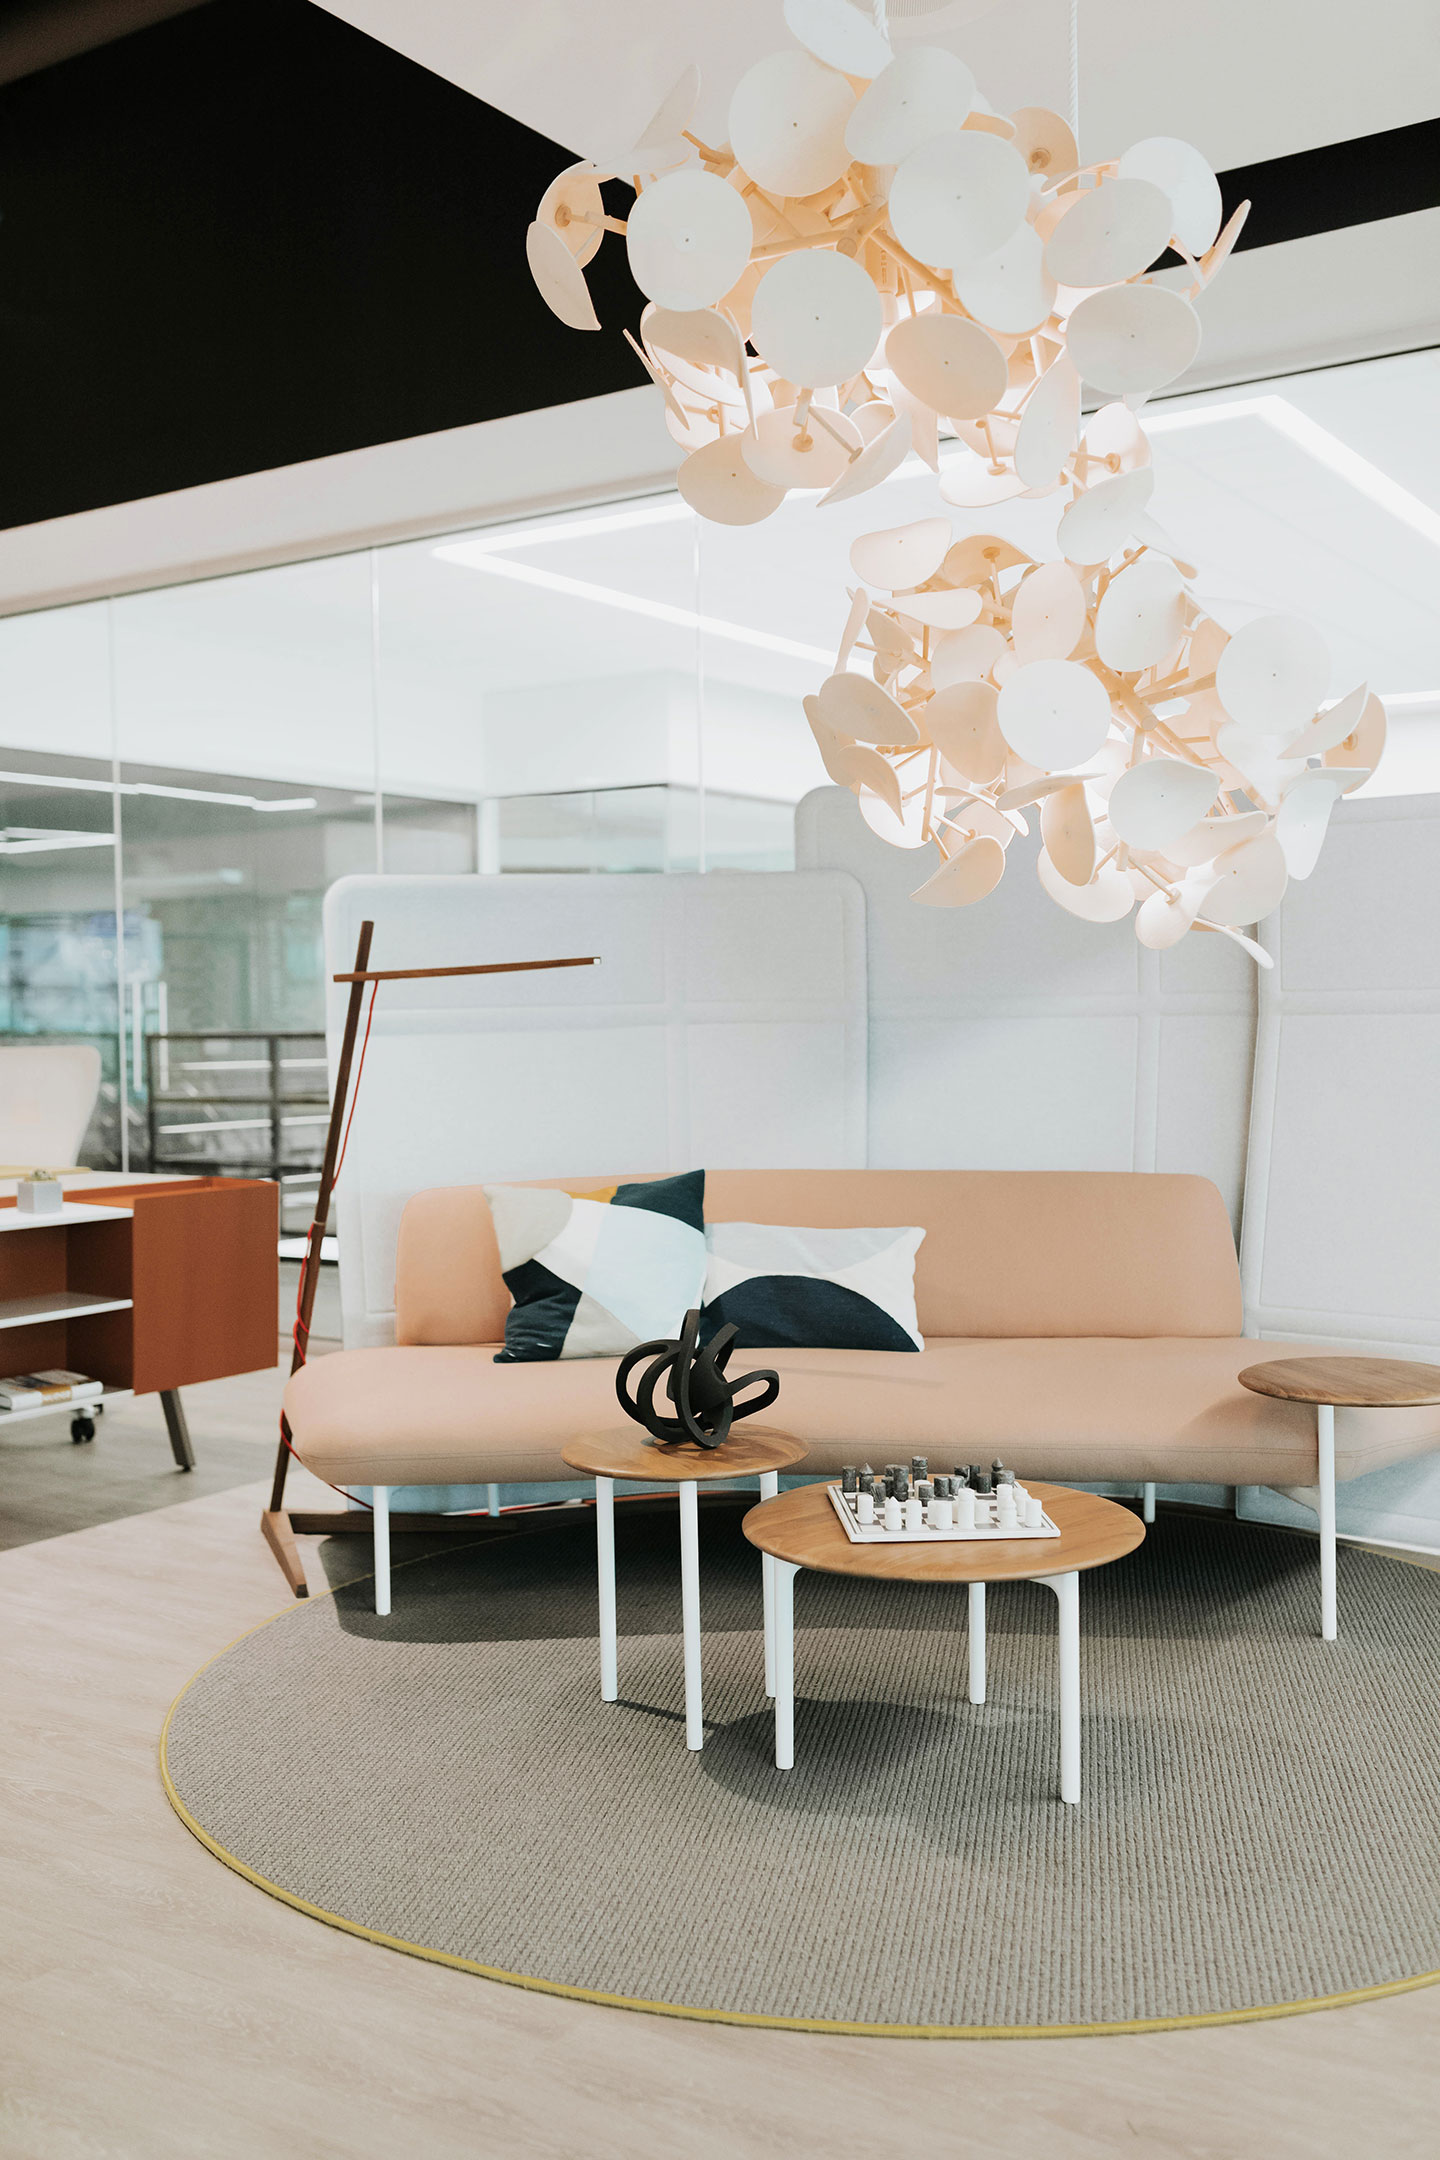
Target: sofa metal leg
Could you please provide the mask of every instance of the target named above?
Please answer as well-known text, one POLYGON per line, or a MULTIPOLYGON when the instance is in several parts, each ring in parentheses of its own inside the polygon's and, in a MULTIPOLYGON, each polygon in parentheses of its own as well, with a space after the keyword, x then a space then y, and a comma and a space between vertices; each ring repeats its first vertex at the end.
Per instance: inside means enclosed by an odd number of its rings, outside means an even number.
POLYGON ((618 1700, 618 1666, 614 1518, 614 1479, 596 1476, 596 1515, 601 1695, 603 1701, 612 1702, 618 1700))
POLYGON ((774 1562, 774 1602, 776 1657, 775 1730, 775 1762, 778 1770, 791 1770, 794 1765, 794 1583, 799 1570, 796 1565, 777 1558, 774 1562))
POLYGON ((969 1699, 972 1704, 984 1704, 986 1697, 986 1608, 984 1583, 973 1583, 969 1586, 968 1601, 969 1631, 969 1699))
MULTIPOLYGON (((776 1693, 776 1662, 774 1584, 775 1560, 769 1553, 762 1553, 762 1583, 764 1627, 765 1685, 766 1696, 773 1699, 776 1693)), ((778 1472, 759 1473, 758 1484, 762 1503, 775 1497, 778 1492, 778 1472)))
POLYGON ((1156 1518, 1156 1483, 1146 1481, 1142 1486, 1142 1519, 1147 1524, 1153 1524, 1156 1518))
POLYGON ((388 1615, 391 1610, 390 1541, 390 1487, 376 1485, 372 1490, 372 1517, 374 1560, 374 1604, 377 1615, 388 1615))
POLYGON ((1074 1570, 1048 1578, 1039 1578, 1056 1594, 1058 1609, 1058 1652, 1060 1695, 1060 1797, 1065 1804, 1077 1804, 1081 1797, 1081 1727, 1079 1573, 1074 1570))
POLYGON ((1317 1436, 1322 1638, 1327 1641, 1337 1640, 1335 1472, 1334 1436, 1334 1407, 1321 1403, 1316 1410, 1317 1436))
POLYGON ((678 1487, 680 1543, 686 1744, 691 1751, 700 1751, 704 1746, 698 1524, 698 1485, 695 1479, 685 1479, 678 1487))

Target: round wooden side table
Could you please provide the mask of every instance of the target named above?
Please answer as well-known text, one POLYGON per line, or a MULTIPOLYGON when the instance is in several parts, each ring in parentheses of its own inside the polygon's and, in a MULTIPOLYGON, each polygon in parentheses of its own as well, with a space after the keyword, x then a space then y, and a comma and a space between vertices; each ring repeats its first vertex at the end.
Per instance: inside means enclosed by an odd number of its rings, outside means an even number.
POLYGON ((801 1568, 895 1582, 969 1585, 969 1693, 972 1703, 985 1700, 985 1584, 1035 1580, 1057 1596, 1059 1631, 1061 1799, 1077 1804, 1081 1789, 1079 1573, 1117 1560, 1143 1542, 1146 1528, 1133 1512, 1099 1496, 1033 1481, 1027 1485, 1060 1531, 1060 1538, 879 1544, 851 1542, 823 1485, 807 1485, 765 1502, 747 1514, 743 1526, 747 1539, 773 1558, 776 1653, 776 1766, 788 1770, 794 1765, 794 1579, 801 1568))
POLYGON ((1337 1638, 1334 1416, 1335 1407, 1392 1408, 1440 1405, 1440 1367, 1416 1361, 1337 1355, 1320 1355, 1262 1362, 1242 1370, 1237 1379, 1249 1390, 1272 1398, 1316 1405, 1320 1543, 1322 1639, 1330 1642, 1337 1638))
MULTIPOLYGON (((703 1482, 757 1475, 763 1500, 777 1495, 779 1472, 803 1460, 808 1451, 806 1445, 771 1427, 738 1426, 719 1448, 708 1449, 686 1442, 659 1446, 634 1423, 578 1437, 561 1452, 567 1465, 595 1478, 601 1686, 602 1700, 618 1700, 618 1669, 614 1537, 614 1486, 616 1481, 676 1486, 679 1506, 686 1742, 692 1752, 704 1747, 699 1590, 698 1487, 703 1482)), ((774 1566, 767 1556, 762 1567, 767 1695, 775 1693, 774 1566)))

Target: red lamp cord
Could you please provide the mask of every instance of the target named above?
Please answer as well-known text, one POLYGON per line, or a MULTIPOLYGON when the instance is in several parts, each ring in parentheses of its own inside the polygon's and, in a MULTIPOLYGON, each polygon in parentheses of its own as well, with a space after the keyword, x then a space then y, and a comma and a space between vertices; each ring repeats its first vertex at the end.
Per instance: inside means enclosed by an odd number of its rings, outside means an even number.
MULTIPOLYGON (((377 982, 372 984, 362 1045, 339 1155, 332 1183, 332 1197, 340 1179, 358 1099, 371 1030, 378 986, 377 982)), ((307 1361, 310 1331, 301 1318, 313 1236, 318 1226, 311 1221, 298 1277, 295 1319, 292 1330, 292 1340, 301 1364, 307 1361)), ((283 1445, 294 1460, 300 1461, 292 1443, 288 1427, 282 1410, 280 1421, 280 1435, 283 1445)), ((334 1490, 353 1504, 373 1510, 372 1504, 325 1479, 334 1490)))

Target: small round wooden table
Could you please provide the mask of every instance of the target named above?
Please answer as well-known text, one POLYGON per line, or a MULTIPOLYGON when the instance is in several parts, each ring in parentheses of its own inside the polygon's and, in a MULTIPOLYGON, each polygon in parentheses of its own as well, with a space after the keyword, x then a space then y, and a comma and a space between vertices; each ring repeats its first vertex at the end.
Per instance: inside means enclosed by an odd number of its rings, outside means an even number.
POLYGON ((1240 1371, 1239 1383, 1253 1392, 1281 1400, 1313 1404, 1316 1409, 1320 1545, 1322 1638, 1328 1642, 1337 1638, 1334 1415, 1335 1407, 1394 1408, 1440 1405, 1440 1367, 1416 1361, 1337 1355, 1323 1355, 1262 1362, 1240 1371))
MULTIPOLYGON (((602 1701, 618 1700, 618 1680, 614 1532, 614 1482, 677 1486, 679 1508, 686 1742, 692 1752, 704 1747, 699 1590, 698 1489, 701 1482, 757 1475, 762 1501, 777 1495, 779 1472, 801 1461, 808 1452, 806 1445, 771 1427, 737 1426, 721 1446, 711 1450, 687 1442, 659 1446, 634 1423, 579 1437, 561 1452, 567 1465, 595 1478, 601 1686, 602 1701)), ((775 1693, 774 1566, 767 1556, 762 1567, 767 1694, 775 1693)))
POLYGON ((1131 1511, 1108 1500, 1068 1488, 1033 1482, 1027 1486, 1059 1529, 1060 1538, 897 1543, 890 1547, 849 1540, 824 1485, 794 1489, 751 1510, 744 1519, 744 1535, 775 1562, 776 1766, 784 1771, 794 1765, 794 1578, 801 1568, 895 1582, 969 1585, 969 1697, 974 1704, 985 1700, 985 1584, 1035 1580, 1054 1591, 1058 1603, 1060 1691, 1060 1789, 1063 1802, 1078 1803, 1081 1791, 1079 1574, 1132 1552, 1144 1540, 1145 1526, 1131 1511))

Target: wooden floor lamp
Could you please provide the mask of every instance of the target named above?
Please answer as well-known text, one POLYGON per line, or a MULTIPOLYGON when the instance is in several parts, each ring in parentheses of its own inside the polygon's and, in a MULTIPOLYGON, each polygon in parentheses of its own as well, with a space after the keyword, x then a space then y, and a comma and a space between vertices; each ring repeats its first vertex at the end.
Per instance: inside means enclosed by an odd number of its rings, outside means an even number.
MULTIPOLYGON (((323 1244, 346 1132, 352 1068, 366 986, 377 986, 383 982, 505 974, 599 965, 598 956, 378 971, 368 969, 374 923, 368 920, 361 923, 353 971, 332 978, 350 988, 316 1204, 307 1235, 291 1366, 292 1376, 306 1361, 308 1336, 319 1280, 323 1244)), ((368 1515, 360 1510, 288 1511, 283 1504, 292 1445, 289 1427, 282 1411, 281 1432, 269 1505, 262 1513, 261 1528, 296 1598, 308 1595, 308 1586, 295 1538, 297 1534, 347 1534, 368 1528, 368 1515)), ((475 1535, 474 1523, 463 1518, 427 1514, 393 1515, 391 1528, 402 1533, 475 1535)))

